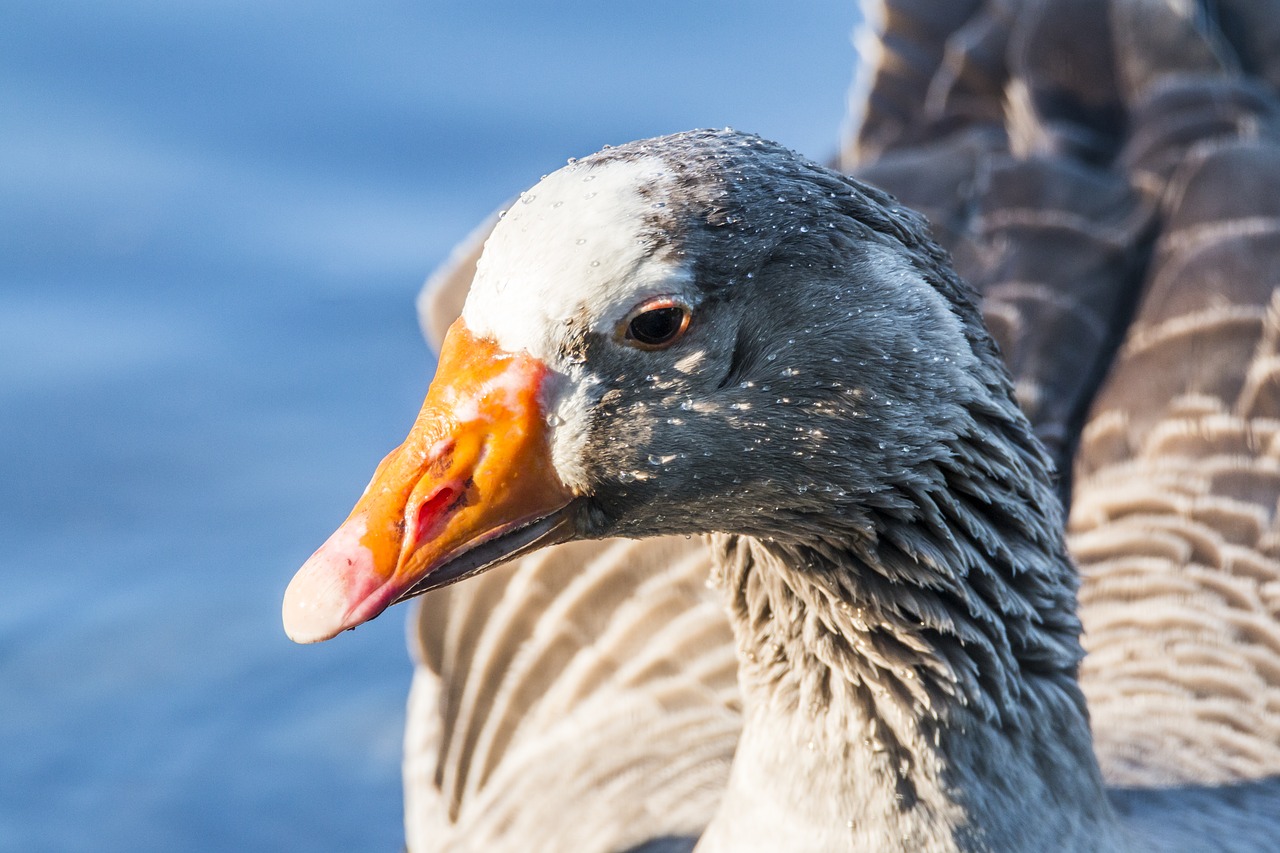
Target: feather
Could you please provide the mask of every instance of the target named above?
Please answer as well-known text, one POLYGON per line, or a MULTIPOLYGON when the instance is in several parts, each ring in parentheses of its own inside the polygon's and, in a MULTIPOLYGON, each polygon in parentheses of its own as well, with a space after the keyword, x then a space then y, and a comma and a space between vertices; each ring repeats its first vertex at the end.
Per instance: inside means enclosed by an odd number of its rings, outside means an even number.
MULTIPOLYGON (((944 3, 870 1, 843 167, 925 213, 958 272, 976 289, 1022 406, 1061 474, 1060 493, 1070 500, 1068 542, 1079 569, 1084 656, 1078 675, 1092 720, 1093 748, 1110 803, 1054 838, 1121 845, 1105 828, 1116 818, 1155 849, 1202 849, 1272 850, 1280 841, 1280 370, 1280 304, 1272 271, 1280 267, 1280 100, 1280 6, 1241 0, 984 0, 944 3)), ((850 811, 875 807, 877 778, 898 778, 896 801, 952 821, 923 788, 916 731, 944 737, 927 719, 961 696, 977 720, 1001 720, 1005 739, 966 759, 963 782, 1009 776, 974 796, 998 805, 1022 793, 1056 805, 1093 794, 1074 763, 1089 740, 1046 748, 1038 774, 982 767, 1017 754, 1036 721, 1074 713, 1071 688, 1030 688, 1006 671, 1075 666, 1074 580, 1051 571, 1043 584, 1011 567, 1033 564, 1052 537, 1014 508, 1036 490, 1000 474, 1023 453, 975 440, 948 445, 959 468, 881 493, 877 514, 915 513, 926 525, 885 527, 873 541, 799 549, 677 537, 559 545, 423 599, 411 633, 418 662, 406 736, 406 817, 411 850, 684 850, 711 823, 703 849, 769 849, 777 840, 738 829, 791 819, 797 831, 782 846, 804 847, 806 816, 753 796, 783 776, 850 811), (729 777, 744 715, 741 683, 773 685, 797 731, 810 731, 799 708, 819 713, 818 741, 849 720, 871 720, 857 785, 823 787, 832 771, 800 743, 782 764, 761 763, 792 732, 750 727, 729 777), (837 559, 854 552, 867 572, 853 587, 791 571, 837 559)), ((433 343, 460 310, 492 218, 430 280, 418 305, 433 343)), ((959 850, 1032 837, 992 805, 959 850)), ((929 846, 899 826, 894 844, 929 846)))

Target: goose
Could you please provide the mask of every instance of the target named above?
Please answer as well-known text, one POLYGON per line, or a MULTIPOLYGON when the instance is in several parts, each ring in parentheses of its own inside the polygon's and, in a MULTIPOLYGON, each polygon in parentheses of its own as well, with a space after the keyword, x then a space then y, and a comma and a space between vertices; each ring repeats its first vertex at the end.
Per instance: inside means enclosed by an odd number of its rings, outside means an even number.
MULTIPOLYGON (((885 193, 748 134, 701 131, 621 146, 572 164, 531 189, 492 230, 463 311, 443 342, 439 372, 408 441, 385 460, 349 519, 300 571, 285 597, 285 625, 295 640, 321 640, 373 617, 391 603, 463 579, 424 598, 418 636, 427 669, 466 672, 460 695, 443 696, 439 679, 416 682, 409 744, 435 744, 444 758, 405 767, 444 796, 423 808, 425 825, 465 827, 476 835, 441 836, 440 848, 533 849, 668 849, 731 850, 1274 849, 1280 836, 1280 567, 1277 563, 1277 303, 1267 274, 1277 220, 1275 104, 1254 30, 1226 27, 1251 12, 1242 4, 1213 19, 1187 4, 1115 3, 1097 20, 1139 45, 1119 67, 1118 104, 1091 102, 1068 84, 1051 48, 1109 45, 1088 27, 1062 28, 1064 4, 973 4, 947 24, 922 123, 896 117, 886 93, 915 93, 901 63, 884 62, 868 96, 890 120, 865 119, 853 156, 868 161, 857 170, 910 202, 928 189, 919 165, 942 159, 963 187, 929 213, 955 267, 916 214, 885 193), (1011 378, 956 267, 978 288, 1015 378, 1011 378), (1074 453, 1075 481, 1054 481, 1051 458, 1074 453), (1060 496, 1070 490, 1072 562, 1066 551, 1060 496), (1067 333, 1031 339, 1015 334, 1028 321, 1067 333), (472 576, 513 555, 520 573, 472 576), (984 86, 1008 100, 1003 117, 984 107, 984 86), (557 847, 544 826, 567 823, 557 847), (625 576, 634 597, 603 581, 625 576), (1105 133, 1119 111, 1127 132, 1105 133)), ((884 50, 917 19, 888 3, 884 50)))

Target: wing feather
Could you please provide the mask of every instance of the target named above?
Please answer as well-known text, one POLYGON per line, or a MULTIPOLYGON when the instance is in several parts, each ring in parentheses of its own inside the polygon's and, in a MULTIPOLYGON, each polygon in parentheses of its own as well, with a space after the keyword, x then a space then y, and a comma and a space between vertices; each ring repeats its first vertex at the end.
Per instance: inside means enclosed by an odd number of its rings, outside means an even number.
MULTIPOLYGON (((1088 652, 1080 675, 1090 704, 1098 756, 1108 781, 1124 786, 1236 785, 1280 776, 1280 631, 1275 594, 1280 575, 1276 548, 1280 467, 1275 456, 1280 387, 1270 380, 1277 355, 1280 303, 1275 272, 1280 261, 1280 138, 1275 95, 1237 72, 1216 27, 1184 15, 1174 28, 1168 21, 1140 29, 1126 73, 1133 94, 1132 135, 1123 159, 1135 187, 1155 204, 1159 231, 1135 319, 1095 402, 1077 456, 1077 485, 1069 536, 1082 573, 1081 605, 1088 652), (1206 35, 1200 48, 1170 54, 1161 43, 1188 44, 1189 32, 1206 35)), ((1154 7, 1136 3, 1127 13, 1140 18, 1154 7)))

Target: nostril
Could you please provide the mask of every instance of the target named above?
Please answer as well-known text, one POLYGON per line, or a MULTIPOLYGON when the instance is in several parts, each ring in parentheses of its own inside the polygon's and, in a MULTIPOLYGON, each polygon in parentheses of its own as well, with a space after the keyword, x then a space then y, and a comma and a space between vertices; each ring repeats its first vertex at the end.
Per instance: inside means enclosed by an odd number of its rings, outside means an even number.
POLYGON ((451 484, 440 487, 418 507, 415 526, 416 542, 428 541, 438 535, 444 523, 465 497, 465 492, 461 488, 451 484))

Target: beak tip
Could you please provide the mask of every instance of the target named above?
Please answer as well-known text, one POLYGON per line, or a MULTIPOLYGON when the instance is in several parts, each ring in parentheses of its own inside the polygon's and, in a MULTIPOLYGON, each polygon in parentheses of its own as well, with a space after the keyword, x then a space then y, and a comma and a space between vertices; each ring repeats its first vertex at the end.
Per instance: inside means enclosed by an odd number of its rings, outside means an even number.
POLYGON ((317 587, 315 572, 308 571, 310 562, 297 573, 285 592, 282 607, 282 619, 285 632, 291 640, 299 644, 314 643, 329 639, 343 630, 341 610, 335 606, 330 596, 328 602, 316 595, 317 587))
POLYGON ((293 642, 304 644, 324 641, 372 617, 375 613, 361 614, 369 609, 371 594, 379 584, 373 569, 373 556, 369 549, 358 543, 364 529, 363 522, 352 525, 348 521, 303 564, 287 587, 282 601, 282 619, 285 632, 293 642))
POLYGON ((343 629, 333 625, 334 621, 328 613, 323 612, 305 592, 298 592, 303 584, 298 583, 301 579, 301 572, 284 591, 284 605, 282 609, 284 632, 295 643, 317 643, 336 636, 343 629))

